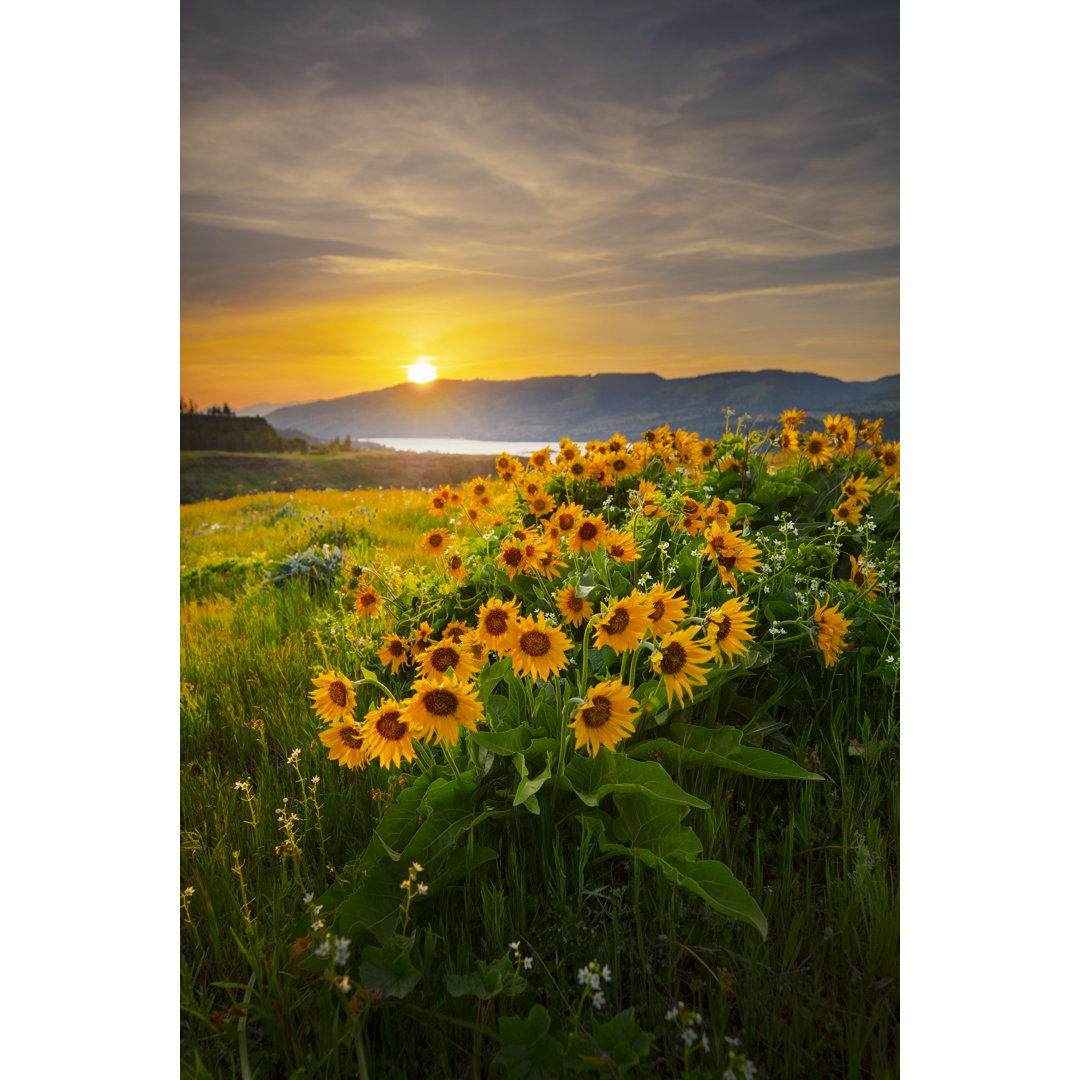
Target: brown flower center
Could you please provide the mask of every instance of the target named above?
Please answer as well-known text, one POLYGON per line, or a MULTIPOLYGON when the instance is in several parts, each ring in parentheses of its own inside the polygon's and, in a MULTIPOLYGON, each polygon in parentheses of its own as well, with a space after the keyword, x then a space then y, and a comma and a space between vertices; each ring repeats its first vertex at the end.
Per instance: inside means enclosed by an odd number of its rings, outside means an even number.
POLYGON ((449 565, 452 570, 457 571, 463 566, 461 556, 453 555, 449 561, 449 565))
POLYGON ((579 459, 572 461, 570 468, 571 475, 578 477, 582 476, 586 470, 583 462, 579 459))
POLYGON ((592 729, 603 727, 609 721, 611 714, 611 704, 609 698, 602 696, 598 696, 592 699, 592 705, 582 711, 582 719, 586 726, 592 729))
POLYGON ((734 567, 737 560, 737 554, 725 557, 719 557, 718 560, 725 568, 730 571, 734 567))
POLYGON ((883 454, 882 458, 883 464, 890 467, 897 463, 898 459, 897 455, 892 451, 888 451, 883 454))
POLYGON ((438 533, 434 533, 429 538, 429 546, 436 548, 441 547, 443 543, 443 536, 438 533))
POLYGON ((362 594, 359 599, 362 606, 366 607, 377 605, 377 595, 373 592, 369 591, 362 594))
POLYGON ((652 611, 649 617, 650 621, 656 622, 663 618, 665 610, 666 610, 664 601, 661 599, 654 600, 652 611))
POLYGON ((333 704, 339 707, 345 707, 347 702, 347 690, 345 684, 340 681, 333 681, 327 688, 327 694, 333 704))
POLYGON ((822 440, 817 438, 811 438, 807 444, 806 450, 809 455, 814 456, 819 455, 824 448, 824 444, 822 440))
POLYGON ((505 612, 500 609, 492 609, 486 615, 484 621, 485 628, 488 633, 493 636, 499 636, 506 632, 507 626, 507 618, 505 612))
POLYGON ((519 643, 521 651, 530 656, 537 657, 542 656, 550 650, 551 644, 550 638, 547 634, 535 629, 530 629, 522 634, 519 643))
POLYGON ((355 726, 350 724, 342 726, 339 732, 339 737, 342 743, 347 746, 354 749, 362 749, 363 745, 363 741, 360 735, 360 730, 355 726))
POLYGON ((666 675, 673 675, 680 671, 686 664, 687 656, 685 649, 677 642, 671 642, 663 651, 663 658, 660 664, 660 671, 666 675))
POLYGON ((683 509, 686 516, 695 516, 699 511, 699 503, 695 500, 691 498, 686 498, 684 501, 684 505, 683 509))
POLYGON ((597 526, 590 521, 584 521, 579 530, 579 535, 580 539, 586 542, 593 540, 597 536, 598 532, 597 526))
POLYGON ((538 513, 543 513, 547 506, 547 499, 542 496, 536 498, 533 502, 533 508, 538 513))
POLYGON ((424 694, 422 702, 427 712, 432 715, 439 717, 449 716, 455 712, 458 703, 456 695, 445 689, 435 689, 424 694))
POLYGON ((624 459, 620 458, 616 458, 611 465, 616 472, 624 471, 628 466, 628 462, 624 459))
POLYGON ((725 640, 731 629, 731 620, 729 616, 725 614, 717 618, 711 619, 712 630, 714 638, 718 641, 725 640))
POLYGON ((724 549, 725 543, 724 534, 718 534, 708 539, 708 545, 713 551, 717 553, 724 549))
POLYGON ((460 644, 467 630, 466 628, 458 625, 450 625, 444 630, 444 635, 456 644, 460 644))
POLYGON ((443 646, 436 649, 432 654, 430 659, 430 663, 433 668, 441 672, 445 672, 450 667, 456 667, 460 660, 460 655, 458 651, 448 646, 443 646))
POLYGON ((572 529, 575 522, 574 516, 568 513, 562 513, 558 519, 558 525, 560 530, 565 531, 572 529))
POLYGON ((524 556, 522 551, 518 548, 511 547, 505 550, 503 554, 504 561, 508 566, 517 567, 521 562, 524 556))
POLYGON ((404 651, 402 642, 397 639, 393 639, 388 643, 387 648, 388 653, 393 657, 400 657, 404 651))
POLYGON ((620 544, 616 543, 609 546, 608 551, 609 554, 612 558, 621 559, 625 552, 625 547, 620 544))
POLYGON ((583 598, 574 595, 566 598, 566 606, 572 611, 576 613, 582 611, 584 604, 583 598))
POLYGON ((625 608, 619 607, 614 610, 605 623, 601 624, 603 629, 610 635, 616 635, 621 633, 626 630, 630 622, 630 617, 625 608))
POLYGON ((400 720, 400 710, 388 710, 375 721, 375 728, 381 736, 389 741, 395 742, 401 740, 408 730, 408 725, 400 720))
POLYGON ((856 585, 860 587, 864 584, 865 580, 864 574, 860 571, 857 570, 853 576, 852 580, 856 585))

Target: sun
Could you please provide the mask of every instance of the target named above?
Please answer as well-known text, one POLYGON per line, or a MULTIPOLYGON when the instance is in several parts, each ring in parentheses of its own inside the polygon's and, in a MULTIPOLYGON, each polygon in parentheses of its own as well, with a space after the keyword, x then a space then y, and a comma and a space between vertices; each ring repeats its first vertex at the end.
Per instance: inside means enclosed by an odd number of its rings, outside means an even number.
POLYGON ((437 368, 430 362, 436 358, 432 357, 419 357, 411 364, 406 366, 408 381, 416 383, 425 383, 435 380, 438 376, 437 368))

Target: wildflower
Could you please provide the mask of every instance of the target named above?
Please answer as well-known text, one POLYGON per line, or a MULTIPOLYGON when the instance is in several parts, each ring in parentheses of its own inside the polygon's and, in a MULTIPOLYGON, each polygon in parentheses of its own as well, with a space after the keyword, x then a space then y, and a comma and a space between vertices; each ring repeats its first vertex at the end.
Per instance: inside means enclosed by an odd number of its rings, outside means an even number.
POLYGON ((568 546, 572 551, 591 552, 598 550, 599 543, 603 540, 606 529, 606 524, 603 518, 598 516, 585 516, 575 527, 574 531, 569 535, 568 546))
POLYGON ((524 617, 511 627, 510 654, 515 671, 521 676, 530 675, 534 681, 546 679, 564 668, 567 663, 567 651, 573 644, 562 630, 547 626, 532 618, 524 617))
POLYGON ((593 609, 586 597, 578 596, 576 584, 570 584, 554 595, 559 610, 567 621, 574 626, 578 625, 592 616, 593 609))
POLYGON ((528 571, 528 560, 524 545, 519 541, 512 538, 504 540, 496 560, 507 573, 511 581, 516 574, 528 571))
POLYGON ((441 554, 448 544, 450 537, 448 533, 442 529, 434 529, 424 534, 421 541, 421 545, 424 550, 432 554, 441 554))
POLYGON ((485 602, 477 613, 478 623, 476 630, 477 640, 486 648, 496 650, 505 655, 509 653, 512 637, 510 631, 512 625, 518 621, 520 611, 516 600, 508 603, 496 597, 485 602))
POLYGON ((585 703, 578 710, 572 726, 575 732, 575 748, 587 747, 590 754, 595 757, 602 745, 614 750, 619 741, 633 733, 634 727, 633 721, 639 707, 632 697, 631 689, 615 678, 598 684, 588 689, 585 703))
POLYGON ((883 474, 886 477, 894 476, 898 474, 900 457, 900 446, 899 442, 892 442, 881 446, 880 459, 884 467, 883 474))
POLYGON ((387 698, 366 714, 362 734, 364 749, 368 756, 384 766, 394 765, 399 767, 402 760, 413 761, 416 755, 413 739, 416 733, 409 722, 403 718, 403 706, 392 698, 387 698))
POLYGON ((854 499, 860 506, 868 501, 870 497, 870 479, 861 474, 855 474, 842 484, 841 492, 849 499, 854 499))
POLYGON ((415 683, 413 696, 406 704, 401 718, 414 725, 420 737, 430 741, 437 738, 446 745, 457 744, 460 726, 476 731, 476 719, 483 714, 483 707, 470 685, 461 683, 455 676, 441 680, 421 678, 415 683))
POLYGON ((826 434, 821 432, 812 432, 806 439, 802 451, 805 457, 815 466, 824 466, 832 459, 833 449, 826 434))
POLYGON ((658 637, 675 630, 679 621, 684 617, 687 604, 686 599, 678 595, 678 587, 666 591, 662 584, 657 584, 646 593, 641 599, 647 610, 647 617, 651 633, 658 637))
POLYGON ((692 641, 697 633, 696 626, 685 630, 671 632, 661 638, 659 647, 652 657, 652 665, 655 672, 662 678, 669 706, 674 695, 682 706, 684 693, 688 693, 692 701, 694 684, 703 685, 707 682, 702 665, 710 660, 708 650, 692 641))
POLYGON ((352 715, 356 705, 356 701, 351 682, 343 675, 334 670, 312 679, 317 689, 308 693, 313 700, 312 706, 320 718, 327 722, 335 722, 352 715))
POLYGON ((704 628, 705 637, 712 649, 715 659, 722 664, 724 655, 731 659, 738 655, 748 651, 747 642, 752 640, 751 628, 754 622, 751 616, 753 609, 746 610, 740 600, 734 597, 709 613, 704 628))
POLYGON ((372 587, 361 582, 358 588, 354 604, 354 613, 364 618, 373 616, 382 602, 376 591, 372 587))
POLYGON ((817 631, 817 644, 824 656, 826 667, 831 667, 836 663, 839 649, 843 647, 842 640, 852 622, 844 618, 839 611, 839 605, 823 608, 819 600, 815 600, 815 610, 813 618, 817 631))
POLYGON ((423 675, 429 678, 442 678, 449 669, 453 669, 460 679, 469 679, 481 665, 476 662, 467 647, 448 641, 432 642, 425 651, 419 655, 418 660, 423 675))
POLYGON ((857 525, 861 517, 861 511, 859 503, 853 498, 845 499, 838 507, 831 508, 831 513, 833 514, 834 522, 847 522, 848 524, 857 525))
POLYGON ((805 411, 801 409, 789 409, 781 412, 779 419, 780 423, 786 428, 795 428, 802 425, 805 421, 805 411))
POLYGON ((459 581, 464 580, 466 573, 464 561, 460 553, 451 549, 444 552, 446 560, 446 566, 449 573, 452 577, 459 581))
POLYGON ((850 568, 850 581, 858 587, 860 591, 864 591, 872 599, 880 593, 875 587, 879 575, 876 570, 869 566, 865 561, 865 556, 861 555, 857 558, 849 554, 850 568))
POLYGON ((601 620, 596 624, 595 639, 599 646, 610 645, 618 654, 634 648, 640 643, 648 629, 648 610, 640 597, 632 596, 625 599, 610 601, 603 611, 601 620))
POLYGON ((335 937, 333 941, 334 955, 334 964, 337 966, 344 966, 348 963, 349 951, 352 940, 342 937, 335 937))
POLYGON ((379 660, 385 665, 390 666, 392 674, 396 674, 399 670, 409 659, 407 644, 401 636, 395 633, 390 633, 382 639, 383 647, 378 653, 379 660))
POLYGON ((415 628, 410 641, 410 652, 413 659, 417 658, 421 654, 429 647, 431 637, 433 630, 429 623, 425 619, 415 628))
POLYGON ((335 723, 319 734, 319 738, 328 750, 328 757, 349 768, 365 768, 370 757, 365 746, 364 729, 351 720, 342 722, 335 723))
POLYGON ((627 531, 617 532, 612 531, 605 534, 603 544, 609 558, 621 562, 631 562, 638 558, 640 554, 631 533, 627 531))
POLYGON ((525 969, 527 970, 531 970, 534 960, 533 956, 529 956, 524 958, 522 962, 525 969))

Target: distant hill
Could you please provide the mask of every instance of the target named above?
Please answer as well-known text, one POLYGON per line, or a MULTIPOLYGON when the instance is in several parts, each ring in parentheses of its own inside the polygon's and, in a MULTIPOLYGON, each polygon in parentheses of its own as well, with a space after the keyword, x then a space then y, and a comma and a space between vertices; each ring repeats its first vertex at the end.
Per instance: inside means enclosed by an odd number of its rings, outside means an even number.
POLYGON ((258 416, 265 417, 274 411, 280 409, 303 403, 304 402, 280 402, 276 403, 268 402, 261 402, 238 409, 234 410, 235 414, 242 417, 254 417, 258 416))
POLYGON ((231 415, 211 415, 180 413, 180 450, 185 451, 202 450, 264 452, 307 451, 307 440, 302 436, 294 438, 284 437, 264 419, 231 415))
POLYGON ((396 436, 465 437, 477 439, 535 439, 546 442, 567 435, 579 439, 602 439, 617 431, 634 440, 649 428, 665 424, 715 438, 725 432, 725 408, 732 408, 736 417, 748 412, 758 428, 773 425, 782 410, 798 406, 818 422, 828 413, 843 412, 857 420, 883 418, 886 438, 899 438, 899 374, 867 382, 846 381, 811 373, 770 370, 755 372, 729 372, 667 380, 654 373, 539 377, 512 381, 439 379, 427 384, 404 383, 389 388, 276 409, 267 416, 273 427, 301 430, 318 439, 396 436))

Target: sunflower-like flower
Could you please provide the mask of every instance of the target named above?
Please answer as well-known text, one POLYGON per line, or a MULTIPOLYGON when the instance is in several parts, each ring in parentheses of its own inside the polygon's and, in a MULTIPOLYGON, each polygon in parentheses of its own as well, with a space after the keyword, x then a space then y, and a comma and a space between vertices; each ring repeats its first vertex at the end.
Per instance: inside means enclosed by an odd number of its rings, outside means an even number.
POLYGON ((875 586, 879 576, 877 570, 865 565, 863 554, 857 557, 849 555, 850 565, 850 580, 860 591, 864 591, 871 600, 880 594, 875 586))
POLYGON ((900 446, 899 442, 890 442, 892 443, 883 444, 880 450, 879 458, 883 466, 883 475, 886 477, 897 475, 899 471, 900 461, 900 446))
POLYGON ((613 599, 606 606, 594 629, 594 637, 598 646, 610 645, 618 654, 634 648, 640 643, 649 627, 648 610, 641 597, 633 595, 624 599, 613 599))
POLYGON ((436 516, 441 517, 445 516, 449 502, 449 495, 445 494, 441 491, 437 491, 432 496, 428 504, 428 509, 430 513, 436 516))
POLYGON ((585 478, 588 474, 588 465, 583 457, 578 456, 568 462, 565 468, 566 474, 574 480, 579 480, 585 478))
POLYGON ((687 604, 686 599, 678 595, 678 586, 665 590, 663 583, 658 583, 641 597, 643 603, 647 611, 648 628, 656 638, 674 631, 684 616, 687 604))
POLYGON ((616 561, 625 562, 631 562, 637 559, 640 554, 632 533, 628 531, 609 531, 604 535, 603 545, 609 558, 616 561))
POLYGON ((560 535, 565 536, 575 531, 578 521, 585 516, 583 507, 576 503, 563 503, 551 516, 551 523, 557 526, 560 535))
POLYGON ((786 428, 794 429, 802 425, 805 421, 806 414, 804 410, 795 408, 782 411, 779 417, 780 423, 786 428))
POLYGON ((460 644, 469 633, 471 628, 462 620, 458 619, 448 622, 441 632, 440 638, 450 641, 456 644, 460 644))
POLYGON ((356 590, 354 605, 354 611, 357 616, 364 617, 372 617, 381 605, 382 601, 375 589, 362 580, 356 590))
POLYGON ((872 422, 868 419, 862 420, 859 425, 859 438, 868 445, 874 445, 880 440, 883 423, 883 418, 877 420, 872 422))
POLYGON ((725 655, 730 659, 748 651, 747 643, 753 640, 751 630, 754 624, 752 617, 753 609, 745 609, 742 601, 732 598, 724 603, 717 609, 710 612, 704 625, 704 635, 718 664, 722 664, 725 655))
POLYGON ((514 455, 505 452, 496 457, 495 462, 496 471, 500 474, 508 472, 515 476, 521 469, 521 462, 519 458, 514 455))
POLYGON ((715 558, 719 575, 724 584, 737 591, 738 585, 733 573, 734 569, 746 573, 759 573, 761 550, 754 544, 743 537, 741 531, 732 531, 725 522, 715 522, 705 533, 705 552, 708 558, 715 558))
POLYGON ((334 669, 322 675, 313 678, 316 689, 308 693, 313 700, 312 707, 323 721, 331 723, 339 721, 346 717, 351 717, 357 704, 351 681, 334 669))
POLYGON ((826 668, 835 665, 839 651, 843 646, 842 640, 851 624, 851 620, 846 619, 840 614, 838 605, 823 607, 819 600, 815 599, 815 610, 813 618, 817 631, 817 644, 824 656, 826 668))
POLYGON ((824 466, 831 461, 834 451, 827 435, 821 432, 813 432, 805 438, 802 450, 804 457, 816 467, 824 466))
POLYGON ((383 766, 393 765, 399 766, 402 760, 411 761, 415 759, 414 732, 409 722, 403 716, 403 705, 388 697, 366 714, 362 733, 363 747, 369 758, 377 760, 383 766))
POLYGON ((606 524, 603 518, 599 516, 591 515, 582 518, 576 525, 573 532, 569 534, 568 545, 572 551, 589 552, 596 551, 606 532, 606 524))
POLYGON ((495 561, 505 570, 511 580, 519 573, 527 573, 529 569, 529 560, 523 542, 511 537, 502 542, 500 551, 495 561))
POLYGON ((571 725, 575 733, 575 748, 587 747, 589 753, 595 757, 602 745, 614 750, 618 742, 634 732, 634 717, 638 711, 638 706, 632 697, 631 688, 623 684, 617 678, 597 684, 587 690, 585 703, 579 708, 571 725))
POLYGON ((566 569, 567 564, 557 549, 548 544, 544 544, 539 548, 535 563, 535 569, 538 575, 548 580, 561 576, 561 572, 566 569))
POLYGON ((530 455, 528 464, 530 468, 542 472, 546 471, 551 468, 551 447, 549 445, 535 451, 530 455))
POLYGON ((436 528, 424 534, 421 541, 421 547, 430 554, 437 555, 442 554, 449 543, 450 537, 446 530, 436 528))
POLYGON ((798 454, 800 447, 800 437, 799 433, 795 428, 784 427, 776 438, 781 452, 785 454, 791 455, 798 454))
POLYGON ((555 507, 555 502, 553 498, 543 490, 536 494, 528 497, 526 501, 529 512, 539 518, 551 514, 555 507))
POLYGON ((736 505, 732 502, 715 496, 711 505, 707 507, 703 507, 700 515, 702 528, 706 529, 716 522, 728 522, 735 517, 736 505))
POLYGON ((593 612, 593 608, 586 597, 577 595, 577 584, 570 584, 555 594, 555 599, 560 612, 572 626, 576 626, 590 618, 593 612))
POLYGON ((862 474, 855 474, 843 483, 841 490, 845 497, 856 501, 860 506, 870 500, 870 479, 862 474))
POLYGON ((465 682, 470 679, 480 666, 475 663, 469 651, 462 645, 449 640, 433 642, 417 658, 422 674, 429 679, 442 679, 449 669, 453 669, 456 675, 465 682))
POLYGON ((414 726, 419 736, 428 741, 437 739, 448 746, 457 744, 461 726, 476 731, 476 721, 483 713, 483 707, 472 687, 452 677, 442 679, 419 678, 414 684, 413 695, 406 704, 401 717, 414 726))
POLYGON ((564 668, 567 663, 567 651, 573 644, 562 630, 530 617, 524 617, 511 628, 512 637, 510 653, 515 671, 521 676, 530 675, 534 681, 546 679, 564 668))
POLYGON ((390 633, 383 638, 383 647, 378 653, 379 660, 385 665, 389 665, 393 674, 397 673, 403 665, 409 661, 409 647, 406 641, 396 633, 390 633))
POLYGON ((853 497, 845 500, 837 507, 831 508, 831 512, 835 521, 842 521, 852 525, 857 525, 861 519, 861 510, 860 505, 853 497))
POLYGON ((449 575, 459 581, 463 580, 466 575, 464 560, 461 554, 457 550, 448 549, 445 553, 445 565, 449 575))
POLYGON ((710 651, 693 640, 697 633, 697 626, 682 630, 677 630, 663 636, 658 648, 652 657, 652 665, 656 674, 662 678, 670 707, 674 695, 682 706, 684 694, 693 699, 693 684, 704 685, 706 681, 704 665, 710 660, 710 651))
POLYGON ((420 655, 430 644, 433 629, 425 619, 414 630, 410 643, 410 649, 411 655, 414 659, 420 655))
POLYGON ((477 613, 478 623, 476 630, 478 640, 485 648, 497 651, 504 655, 508 654, 512 637, 510 632, 513 624, 517 622, 520 616, 520 611, 516 600, 507 602, 495 596, 484 603, 477 613))
POLYGON ((328 758, 350 768, 362 768, 366 766, 370 756, 365 745, 364 728, 351 720, 336 722, 319 734, 319 738, 328 751, 328 758))

